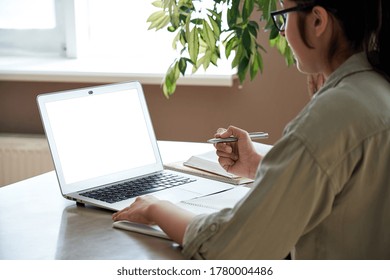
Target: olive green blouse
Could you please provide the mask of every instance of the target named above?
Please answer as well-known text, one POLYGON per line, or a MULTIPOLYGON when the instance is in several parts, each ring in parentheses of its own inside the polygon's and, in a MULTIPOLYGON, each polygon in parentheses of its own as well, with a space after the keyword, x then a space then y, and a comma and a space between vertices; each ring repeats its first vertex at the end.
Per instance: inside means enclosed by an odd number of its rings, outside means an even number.
POLYGON ((283 136, 262 160, 252 190, 234 209, 226 209, 214 214, 196 216, 186 229, 182 253, 188 258, 205 259, 282 259, 290 253, 294 259, 390 259, 390 85, 383 77, 373 70, 362 52, 351 57, 338 68, 327 80, 325 84, 301 112, 286 128, 283 136))

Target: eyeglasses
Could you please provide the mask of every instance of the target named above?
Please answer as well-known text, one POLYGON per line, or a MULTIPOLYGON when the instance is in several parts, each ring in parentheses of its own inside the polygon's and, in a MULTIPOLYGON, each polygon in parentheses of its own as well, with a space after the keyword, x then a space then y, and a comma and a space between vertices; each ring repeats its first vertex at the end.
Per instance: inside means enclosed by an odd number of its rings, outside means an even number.
POLYGON ((287 13, 306 10, 314 7, 315 6, 314 4, 310 4, 306 5, 301 4, 291 8, 275 11, 270 13, 274 23, 279 32, 284 32, 286 23, 287 13))

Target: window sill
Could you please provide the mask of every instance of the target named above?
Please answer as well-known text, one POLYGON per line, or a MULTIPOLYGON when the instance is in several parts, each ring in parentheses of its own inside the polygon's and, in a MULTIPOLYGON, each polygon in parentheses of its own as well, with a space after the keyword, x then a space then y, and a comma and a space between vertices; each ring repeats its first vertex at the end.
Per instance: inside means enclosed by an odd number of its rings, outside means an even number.
MULTIPOLYGON (((77 59, 73 59, 54 57, 45 58, 6 56, 0 57, 0 80, 15 81, 37 81, 60 82, 76 82, 99 83, 112 83, 133 80, 137 80, 144 84, 161 84, 170 63, 158 62, 153 64, 141 61, 143 58, 138 58, 138 62, 133 59, 97 59, 91 58, 77 59)), ((235 75, 235 71, 231 69, 227 64, 225 67, 213 68, 209 67, 207 73, 199 71, 197 73, 183 77, 178 80, 178 85, 228 86, 232 86, 235 75)))

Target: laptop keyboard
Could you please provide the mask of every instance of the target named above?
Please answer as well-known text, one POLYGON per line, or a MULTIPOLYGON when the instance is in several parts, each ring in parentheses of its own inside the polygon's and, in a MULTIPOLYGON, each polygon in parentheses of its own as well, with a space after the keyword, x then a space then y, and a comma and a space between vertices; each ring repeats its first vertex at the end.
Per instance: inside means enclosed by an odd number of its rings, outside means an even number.
POLYGON ((174 174, 166 173, 163 172, 161 173, 142 178, 130 181, 118 183, 118 184, 107 187, 80 193, 80 195, 99 200, 109 203, 113 203, 128 199, 134 197, 157 191, 177 186, 196 181, 196 179, 191 178, 174 174))

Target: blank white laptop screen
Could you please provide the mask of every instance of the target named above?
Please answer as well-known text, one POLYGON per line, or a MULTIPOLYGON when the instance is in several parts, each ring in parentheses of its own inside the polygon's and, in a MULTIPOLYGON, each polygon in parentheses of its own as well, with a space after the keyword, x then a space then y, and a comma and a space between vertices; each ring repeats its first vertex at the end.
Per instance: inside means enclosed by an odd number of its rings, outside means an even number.
POLYGON ((59 159, 61 163, 65 184, 71 184, 97 177, 112 174, 137 167, 156 163, 156 159, 139 99, 137 89, 130 89, 104 94, 88 95, 80 98, 50 102, 46 103, 46 111, 50 121, 50 125, 59 159))

